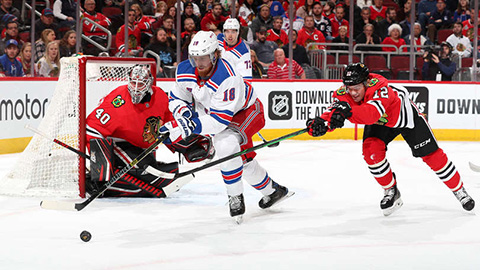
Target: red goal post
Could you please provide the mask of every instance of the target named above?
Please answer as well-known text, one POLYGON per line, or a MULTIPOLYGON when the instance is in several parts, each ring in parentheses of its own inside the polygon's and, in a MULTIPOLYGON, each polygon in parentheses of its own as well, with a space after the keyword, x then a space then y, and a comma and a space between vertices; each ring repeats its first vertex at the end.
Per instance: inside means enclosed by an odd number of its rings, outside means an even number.
MULTIPOLYGON (((149 67, 155 79, 156 75, 156 64, 153 59, 145 58, 122 58, 83 56, 79 57, 61 58, 60 75, 55 90, 44 117, 37 129, 47 134, 49 138, 53 138, 63 142, 81 151, 86 151, 86 117, 97 106, 99 101, 118 86, 127 84, 130 71, 136 65, 145 65, 149 67)), ((0 182, 0 194, 32 196, 71 197, 85 196, 85 178, 86 164, 85 159, 70 151, 56 144, 50 139, 35 134, 30 142, 11 171, 0 182)), ((157 83, 154 78, 153 84, 157 83)))

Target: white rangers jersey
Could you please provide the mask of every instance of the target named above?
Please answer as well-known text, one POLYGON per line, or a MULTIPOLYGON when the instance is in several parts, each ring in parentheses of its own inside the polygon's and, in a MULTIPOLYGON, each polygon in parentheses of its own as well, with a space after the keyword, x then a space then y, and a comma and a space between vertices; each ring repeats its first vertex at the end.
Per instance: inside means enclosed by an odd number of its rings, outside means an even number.
POLYGON ((219 48, 222 54, 222 57, 231 63, 242 77, 247 80, 252 80, 252 65, 251 61, 250 48, 239 36, 239 40, 236 45, 232 47, 228 46, 224 38, 224 34, 220 33, 217 37, 219 44, 219 48))
POLYGON ((180 104, 184 103, 193 107, 198 114, 198 119, 194 119, 196 127, 193 133, 205 135, 218 133, 226 128, 230 123, 234 115, 240 111, 247 108, 253 104, 257 98, 252 86, 248 81, 244 81, 241 75, 240 77, 236 70, 227 60, 220 58, 214 67, 214 73, 206 80, 200 79, 196 73, 196 68, 192 66, 189 60, 185 60, 178 65, 176 73, 176 81, 175 88, 170 91, 169 98, 169 108, 172 112, 180 104))

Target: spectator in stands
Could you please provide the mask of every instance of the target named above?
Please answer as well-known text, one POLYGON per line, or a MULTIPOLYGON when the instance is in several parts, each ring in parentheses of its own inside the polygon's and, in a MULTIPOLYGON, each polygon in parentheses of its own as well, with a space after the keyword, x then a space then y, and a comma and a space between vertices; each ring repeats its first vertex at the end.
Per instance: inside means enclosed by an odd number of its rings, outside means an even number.
POLYGON ((156 11, 154 17, 156 18, 160 18, 164 16, 166 14, 168 7, 166 3, 167 2, 162 1, 158 1, 157 4, 156 11))
POLYGON ((456 22, 462 22, 467 20, 471 18, 471 14, 472 14, 470 10, 470 5, 469 0, 459 0, 458 3, 457 9, 454 12, 454 16, 453 21, 456 22))
POLYGON ((12 39, 16 40, 20 49, 21 49, 24 43, 23 40, 20 39, 19 35, 18 26, 19 28, 18 21, 16 20, 11 20, 6 24, 5 37, 1 40, 0 45, 0 54, 3 55, 6 47, 6 45, 5 45, 8 40, 12 39))
MULTIPOLYGON (((108 29, 111 24, 111 22, 107 17, 100 13, 95 11, 96 4, 94 0, 85 0, 84 7, 85 11, 82 16, 96 22, 94 24, 86 19, 83 23, 83 34, 104 47, 107 47, 107 42, 108 34, 101 29, 96 25, 97 24, 103 27, 108 29)), ((84 53, 90 55, 98 55, 102 50, 99 49, 92 44, 82 39, 82 45, 84 53)))
POLYGON ((13 15, 9 14, 5 14, 1 16, 0 17, 0 29, 2 37, 2 38, 5 37, 6 25, 8 23, 11 21, 17 21, 18 23, 18 18, 13 15))
POLYGON ((343 4, 345 16, 344 14, 344 18, 347 20, 351 19, 350 18, 350 2, 353 1, 354 3, 354 19, 360 17, 361 9, 355 4, 355 0, 344 0, 343 4))
MULTIPOLYGON (((298 64, 302 66, 305 65, 310 65, 310 61, 307 53, 305 47, 302 46, 296 43, 298 34, 297 30, 293 30, 292 35, 292 48, 293 58, 298 64)), ((289 57, 289 44, 285 44, 287 45, 284 45, 282 49, 283 49, 286 56, 287 57, 289 57)))
POLYGON ((255 51, 254 50, 250 50, 251 59, 252 67, 252 78, 256 79, 260 79, 266 77, 267 75, 263 67, 260 63, 257 56, 255 51))
POLYGON ((306 15, 312 15, 313 13, 313 8, 314 0, 305 0, 305 1, 304 5, 299 7, 296 12, 296 16, 298 16, 304 18, 305 18, 306 15))
POLYGON ((261 65, 265 67, 268 67, 274 60, 273 54, 274 50, 278 48, 277 44, 271 41, 267 41, 266 38, 266 34, 267 30, 265 26, 260 26, 259 30, 256 33, 256 39, 250 46, 251 49, 256 51, 257 56, 261 65))
POLYGON ((201 0, 198 2, 197 0, 197 3, 200 9, 201 15, 200 17, 203 17, 209 12, 213 9, 214 0, 201 0))
MULTIPOLYGON (((128 56, 138 56, 143 53, 143 49, 140 44, 141 36, 141 32, 139 28, 135 24, 135 16, 136 18, 135 11, 131 8, 128 12, 128 56)), ((117 56, 124 55, 126 47, 125 44, 125 25, 122 25, 119 29, 116 35, 116 46, 118 51, 117 56)))
POLYGON ((59 24, 59 28, 66 27, 70 28, 74 26, 76 22, 75 23, 76 17, 76 9, 77 1, 71 0, 55 0, 53 7, 53 12, 56 19, 58 20, 59 24))
POLYGON ((315 45, 309 48, 308 45, 311 43, 325 43, 326 41, 325 37, 323 35, 319 30, 314 27, 314 21, 313 16, 309 15, 308 14, 305 18, 305 23, 302 29, 301 28, 298 32, 297 44, 301 45, 309 50, 310 49, 323 49, 326 47, 323 45, 315 45))
POLYGON ((59 52, 58 41, 52 41, 47 44, 46 48, 46 52, 44 56, 40 59, 36 65, 36 72, 39 76, 44 77, 58 77, 60 71, 59 52))
MULTIPOLYGON (((370 45, 377 44, 381 44, 381 39, 374 31, 374 25, 372 24, 366 24, 363 29, 363 33, 362 33, 356 37, 356 43, 359 44, 366 44, 370 45)), ((382 49, 379 47, 360 47, 359 45, 358 50, 365 51, 379 51, 382 49)))
POLYGON ((51 29, 44 29, 46 30, 42 31, 41 36, 35 43, 35 53, 34 62, 36 63, 44 56, 46 49, 46 44, 55 41, 56 37, 55 32, 51 29))
POLYGON ((360 7, 362 10, 364 7, 368 7, 369 8, 372 4, 372 0, 358 0, 357 2, 356 0, 356 5, 360 7))
POLYGON ((422 69, 422 76, 423 80, 438 81, 451 81, 452 77, 456 70, 456 66, 455 62, 451 61, 450 58, 453 49, 451 45, 447 42, 442 42, 440 51, 437 53, 430 51, 426 51, 423 56, 424 62, 422 69))
MULTIPOLYGON (((462 30, 462 34, 467 37, 468 37, 471 42, 473 42, 474 34, 474 16, 471 16, 471 18, 463 22, 462 23, 463 27, 462 30)), ((480 20, 479 18, 478 22, 479 24, 478 31, 480 34, 480 20)), ((475 12, 474 8, 471 9, 471 14, 474 14, 475 12)))
POLYGON ((389 35, 388 32, 389 27, 393 24, 396 23, 396 10, 392 7, 388 7, 386 10, 386 18, 377 23, 376 29, 377 33, 382 39, 383 40, 389 35))
MULTIPOLYGON (((283 49, 276 49, 274 52, 274 60, 269 66, 267 73, 269 79, 289 79, 289 59, 285 57, 283 49)), ((294 76, 301 79, 306 79, 305 73, 302 67, 293 59, 292 67, 292 71, 294 76)), ((294 79, 293 75, 292 79, 294 79)))
POLYGON ((333 39, 332 34, 332 26, 331 22, 327 17, 323 16, 323 8, 321 2, 314 2, 313 6, 312 7, 312 11, 314 19, 314 24, 315 28, 322 32, 326 40, 330 40, 333 39))
MULTIPOLYGON (((403 45, 407 45, 406 44, 405 40, 401 37, 402 30, 399 24, 393 23, 388 29, 388 36, 383 40, 381 44, 387 45, 394 45, 398 48, 399 48, 403 45)), ((396 48, 388 47, 382 47, 383 52, 384 51, 389 51, 391 52, 398 51, 394 49, 396 48)), ((404 47, 403 52, 404 52, 408 51, 406 47, 404 47)))
POLYGON ((156 21, 152 18, 144 15, 142 7, 141 8, 139 4, 135 4, 131 5, 131 7, 135 12, 135 21, 134 23, 136 26, 141 32, 141 36, 140 45, 141 47, 145 47, 150 41, 150 40, 153 36, 152 24, 156 21))
POLYGON ((145 49, 145 51, 149 50, 152 51, 158 55, 161 61, 160 66, 159 73, 163 73, 164 66, 177 66, 176 58, 176 54, 174 50, 170 46, 165 29, 159 27, 156 31, 154 36, 150 42, 145 49))
POLYGON ((331 21, 334 18, 335 14, 334 12, 335 8, 335 4, 333 2, 329 1, 327 1, 324 6, 323 9, 323 16, 327 18, 331 21))
MULTIPOLYGON (((407 37, 410 36, 410 30, 411 26, 410 17, 410 13, 408 13, 404 20, 400 21, 399 25, 401 26, 402 30, 402 38, 404 38, 407 44, 410 42, 407 42, 407 37)), ((410 40, 409 37, 408 40, 410 40)), ((420 28, 421 30, 421 27, 420 28)))
POLYGON ((21 62, 16 58, 19 52, 18 41, 11 39, 6 42, 6 46, 4 55, 0 56, 0 77, 23 77, 24 74, 21 62))
POLYGON ((368 24, 372 24, 375 30, 376 25, 376 21, 371 19, 370 17, 371 13, 371 11, 369 7, 364 7, 361 9, 360 16, 356 18, 355 17, 354 28, 354 37, 358 37, 364 30, 364 26, 368 24))
POLYGON ((222 5, 219 3, 213 3, 213 8, 210 12, 205 15, 201 21, 201 30, 206 31, 212 31, 216 33, 218 35, 221 31, 221 25, 228 18, 222 15, 223 9, 222 5))
POLYGON ((335 9, 335 15, 334 17, 331 21, 332 25, 332 37, 336 37, 339 35, 339 31, 340 26, 346 26, 347 28, 347 37, 348 35, 348 30, 349 24, 348 20, 344 19, 345 13, 345 9, 343 5, 337 5, 335 9))
MULTIPOLYGON (((283 16, 285 13, 285 11, 282 5, 279 1, 271 0, 263 0, 263 3, 268 5, 270 8, 270 15, 273 17, 279 16, 283 16)), ((310 0, 306 0, 308 1, 310 0)))
POLYGON ((268 36, 266 37, 268 41, 272 41, 276 43, 278 47, 281 47, 288 43, 288 36, 285 31, 281 29, 283 22, 283 21, 282 17, 278 16, 273 19, 273 28, 268 30, 266 35, 268 36))
POLYGON ((437 0, 436 9, 437 10, 433 11, 429 19, 427 34, 430 40, 435 41, 437 32, 440 29, 446 29, 450 28, 453 22, 453 18, 452 14, 450 10, 446 9, 446 5, 445 0, 437 0))
POLYGON ((19 24, 23 24, 23 22, 21 20, 21 14, 19 10, 13 6, 13 0, 0 0, 0 16, 2 16, 6 14, 10 14, 16 17, 19 22, 19 24))
POLYGON ((58 36, 58 25, 55 21, 52 10, 48 8, 44 8, 46 9, 43 9, 42 14, 35 24, 35 40, 36 40, 41 37, 40 36, 43 30, 48 29, 53 29, 58 36))
MULTIPOLYGON (((335 37, 332 41, 332 43, 344 43, 348 44, 349 42, 349 39, 347 35, 348 28, 347 27, 342 25, 342 26, 339 27, 338 33, 339 33, 337 37, 335 37)), ((333 49, 336 50, 349 50, 349 49, 348 45, 346 46, 334 46, 333 49)))
MULTIPOLYGON (((398 10, 397 9, 397 14, 396 19, 397 21, 401 21, 405 20, 407 16, 410 17, 410 13, 412 5, 412 0, 407 0, 402 7, 398 10)), ((416 15, 415 18, 416 20, 416 15)))
MULTIPOLYGON (((200 10, 199 5, 196 4, 195 1, 187 0, 181 0, 180 3, 180 14, 184 14, 185 12, 185 4, 187 3, 191 3, 192 5, 192 14, 194 14, 198 17, 202 16, 201 15, 201 11, 200 10)), ((174 6, 178 11, 176 0, 174 6)), ((182 24, 182 21, 181 22, 182 24)))
MULTIPOLYGON (((176 21, 177 15, 177 10, 175 6, 171 6, 167 9, 167 13, 162 19, 163 20, 165 19, 166 15, 169 15, 173 20, 173 24, 172 28, 175 29, 177 29, 176 21)), ((152 28, 155 29, 157 28, 152 28)))
POLYGON ((253 3, 254 5, 254 0, 245 0, 239 10, 239 16, 245 20, 249 26, 250 26, 256 14, 255 13, 253 3))
POLYGON ((196 28, 194 22, 192 18, 186 18, 184 22, 185 30, 185 31, 181 33, 181 39, 182 37, 181 44, 181 61, 188 59, 188 45, 190 44, 191 40, 196 33, 197 33, 196 28))
POLYGON ((186 18, 191 18, 194 22, 195 30, 198 31, 200 30, 200 24, 201 20, 198 16, 194 14, 194 8, 192 2, 186 2, 184 6, 185 7, 184 11, 181 16, 181 32, 185 31, 184 22, 186 18))
POLYGON ((470 40, 462 34, 462 30, 463 24, 460 22, 455 22, 453 28, 453 32, 446 40, 448 43, 452 45, 453 51, 452 53, 454 57, 459 56, 463 58, 467 57, 471 57, 473 48, 472 47, 470 40))
MULTIPOLYGON (((273 26, 273 18, 270 14, 270 9, 267 4, 266 6, 265 4, 260 6, 258 15, 252 22, 250 26, 250 27, 254 36, 256 32, 258 32, 261 27, 262 26, 263 26, 267 29, 271 29, 273 26)), ((258 56, 258 52, 257 50, 257 54, 258 56)))
POLYGON ((31 72, 32 70, 31 66, 32 50, 32 45, 30 42, 26 42, 23 46, 19 54, 18 58, 22 66, 23 72, 26 77, 30 77, 32 76, 31 72))
POLYGON ((160 28, 162 28, 166 31, 169 44, 172 49, 176 50, 176 30, 174 27, 174 18, 169 15, 167 15, 163 17, 163 27, 160 28))
POLYGON ((155 0, 134 0, 129 2, 132 8, 134 4, 135 5, 139 5, 141 8, 142 14, 148 16, 153 16, 155 13, 155 9, 156 3, 153 1, 155 0))
POLYGON ((418 20, 422 27, 422 34, 426 34, 426 28, 428 24, 429 19, 436 8, 436 0, 421 0, 418 4, 417 15, 418 13, 418 20))
MULTIPOLYGON (((414 45, 417 46, 433 45, 433 42, 428 39, 428 38, 421 34, 421 27, 420 23, 416 22, 415 21, 414 28, 414 32, 415 40, 414 45)), ((410 43, 410 35, 404 35, 405 38, 404 39, 407 45, 411 44, 410 43)), ((417 51, 423 52, 423 48, 419 47, 418 49, 417 47, 417 51)))
POLYGON ((76 54, 76 33, 74 30, 70 30, 65 33, 65 34, 59 43, 59 48, 60 58, 64 57, 68 57, 72 56, 76 54))
POLYGON ((386 17, 386 15, 387 7, 383 5, 383 0, 373 0, 373 2, 374 4, 370 6, 371 14, 371 19, 377 21, 375 22, 379 22, 385 19, 386 17))

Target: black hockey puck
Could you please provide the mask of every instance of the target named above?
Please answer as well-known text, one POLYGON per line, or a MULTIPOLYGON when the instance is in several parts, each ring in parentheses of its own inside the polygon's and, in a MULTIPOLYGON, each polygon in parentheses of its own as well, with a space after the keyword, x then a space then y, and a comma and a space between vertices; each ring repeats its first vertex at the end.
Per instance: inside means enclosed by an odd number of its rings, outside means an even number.
POLYGON ((85 242, 87 242, 91 240, 91 236, 90 232, 86 231, 82 231, 80 235, 81 240, 85 242))

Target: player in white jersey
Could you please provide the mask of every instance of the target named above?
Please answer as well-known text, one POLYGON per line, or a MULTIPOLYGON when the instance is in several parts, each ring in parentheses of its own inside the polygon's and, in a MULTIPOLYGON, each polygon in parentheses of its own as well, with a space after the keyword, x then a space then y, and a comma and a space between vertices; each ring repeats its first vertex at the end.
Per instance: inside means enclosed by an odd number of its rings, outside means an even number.
MULTIPOLYGON (((253 146, 252 136, 262 128, 265 123, 262 103, 258 100, 255 92, 250 83, 239 76, 237 70, 226 60, 221 57, 216 36, 212 31, 200 31, 194 37, 189 46, 189 59, 180 63, 177 68, 176 85, 169 95, 169 107, 174 116, 175 120, 165 124, 159 131, 163 133, 169 132, 171 141, 176 141, 194 134, 212 135, 217 158, 222 158, 249 148, 253 146)), ((278 184, 271 179, 264 168, 260 166, 254 158, 256 154, 252 152, 220 164, 221 173, 226 186, 229 199, 230 214, 239 224, 245 211, 242 178, 263 194, 263 198, 259 201, 259 206, 264 209, 270 207, 290 195, 287 188, 278 184)))
POLYGON ((252 67, 250 51, 249 47, 239 35, 240 29, 240 25, 237 19, 231 18, 225 21, 223 28, 223 33, 220 33, 217 38, 218 38, 219 46, 221 53, 222 57, 232 64, 243 78, 247 80, 252 80, 252 67))

